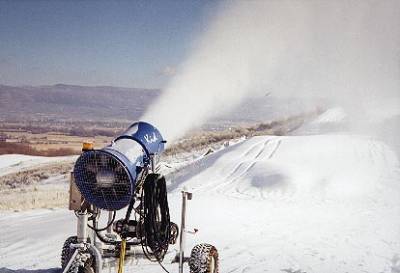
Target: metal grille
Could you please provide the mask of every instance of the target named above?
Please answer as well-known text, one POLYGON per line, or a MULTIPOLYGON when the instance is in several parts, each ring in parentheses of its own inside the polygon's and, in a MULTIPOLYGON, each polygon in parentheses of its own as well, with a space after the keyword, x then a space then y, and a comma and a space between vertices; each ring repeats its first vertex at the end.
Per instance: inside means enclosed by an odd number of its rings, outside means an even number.
POLYGON ((78 159, 75 164, 74 170, 75 182, 81 193, 88 202, 99 208, 109 210, 118 210, 128 205, 132 197, 134 183, 131 178, 129 172, 122 162, 113 155, 107 152, 100 150, 84 152, 78 159))

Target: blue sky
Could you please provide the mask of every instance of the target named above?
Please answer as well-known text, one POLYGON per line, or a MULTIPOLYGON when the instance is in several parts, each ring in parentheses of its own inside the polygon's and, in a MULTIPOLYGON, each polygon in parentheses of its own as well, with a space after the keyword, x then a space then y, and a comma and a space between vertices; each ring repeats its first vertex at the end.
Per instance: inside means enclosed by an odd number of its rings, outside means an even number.
POLYGON ((0 84, 19 85, 43 85, 59 83, 89 85, 106 85, 156 88, 165 86, 177 66, 184 61, 196 39, 206 29, 210 19, 217 10, 218 3, 214 1, 64 1, 8 1, 0 0, 0 84))

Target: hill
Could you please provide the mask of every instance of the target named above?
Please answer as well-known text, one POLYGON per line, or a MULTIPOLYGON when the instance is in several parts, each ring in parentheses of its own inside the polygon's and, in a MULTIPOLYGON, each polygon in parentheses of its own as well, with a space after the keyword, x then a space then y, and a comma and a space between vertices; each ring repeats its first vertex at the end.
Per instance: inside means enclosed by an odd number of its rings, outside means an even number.
MULTIPOLYGON (((65 121, 122 122, 131 122, 139 119, 144 112, 163 91, 156 89, 130 88, 107 86, 86 86, 57 84, 48 86, 14 86, 0 85, 0 120, 4 121, 22 123, 20 122, 40 121, 60 123, 65 121)), ((281 99, 269 96, 255 98, 251 97, 247 99, 228 113, 215 113, 216 117, 211 121, 207 122, 204 127, 215 128, 240 123, 252 123, 269 121, 286 117, 313 110, 298 99, 281 99)))
POLYGON ((35 121, 43 120, 48 121, 55 120, 59 121, 68 120, 94 120, 135 120, 142 114, 147 105, 160 94, 160 90, 133 88, 126 88, 107 86, 85 86, 58 84, 49 86, 29 86, 19 87, 0 85, 0 119, 10 121, 30 120, 35 121))

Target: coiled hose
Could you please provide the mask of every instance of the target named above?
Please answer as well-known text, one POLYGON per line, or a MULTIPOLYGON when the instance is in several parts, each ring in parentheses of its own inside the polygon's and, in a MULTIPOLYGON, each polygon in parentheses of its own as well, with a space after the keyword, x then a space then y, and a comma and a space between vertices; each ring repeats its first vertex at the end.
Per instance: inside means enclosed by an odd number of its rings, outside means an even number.
POLYGON ((167 196, 167 191, 165 178, 161 175, 152 173, 147 176, 143 186, 143 190, 141 195, 142 203, 141 208, 143 212, 140 216, 140 221, 143 225, 141 237, 142 237, 142 247, 146 257, 150 260, 160 262, 163 260, 164 256, 168 249, 171 231, 170 218, 167 196))

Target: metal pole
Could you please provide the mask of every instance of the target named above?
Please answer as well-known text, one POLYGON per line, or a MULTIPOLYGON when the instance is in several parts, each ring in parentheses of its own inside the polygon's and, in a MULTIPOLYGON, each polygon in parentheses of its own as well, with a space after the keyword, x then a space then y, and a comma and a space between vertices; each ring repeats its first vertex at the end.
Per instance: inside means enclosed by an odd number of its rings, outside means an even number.
POLYGON ((155 161, 156 159, 154 154, 151 154, 150 156, 151 170, 152 173, 155 173, 155 161))
POLYGON ((185 235, 184 237, 185 229, 185 225, 186 211, 186 207, 187 193, 184 191, 182 191, 182 204, 181 223, 180 242, 179 248, 180 246, 179 259, 179 273, 183 273, 184 254, 185 242, 185 235))
POLYGON ((89 250, 91 253, 91 254, 95 256, 95 273, 101 273, 102 269, 102 256, 99 250, 94 246, 90 244, 89 246, 89 250))
MULTIPOLYGON (((111 223, 113 216, 114 212, 113 211, 109 211, 108 214, 108 222, 107 222, 108 224, 111 223)), ((111 233, 112 231, 112 225, 109 225, 108 229, 107 227, 107 233, 111 233)))
POLYGON ((77 225, 77 241, 80 243, 86 243, 88 235, 87 230, 88 217, 86 211, 85 213, 79 212, 77 214, 78 218, 77 225))

